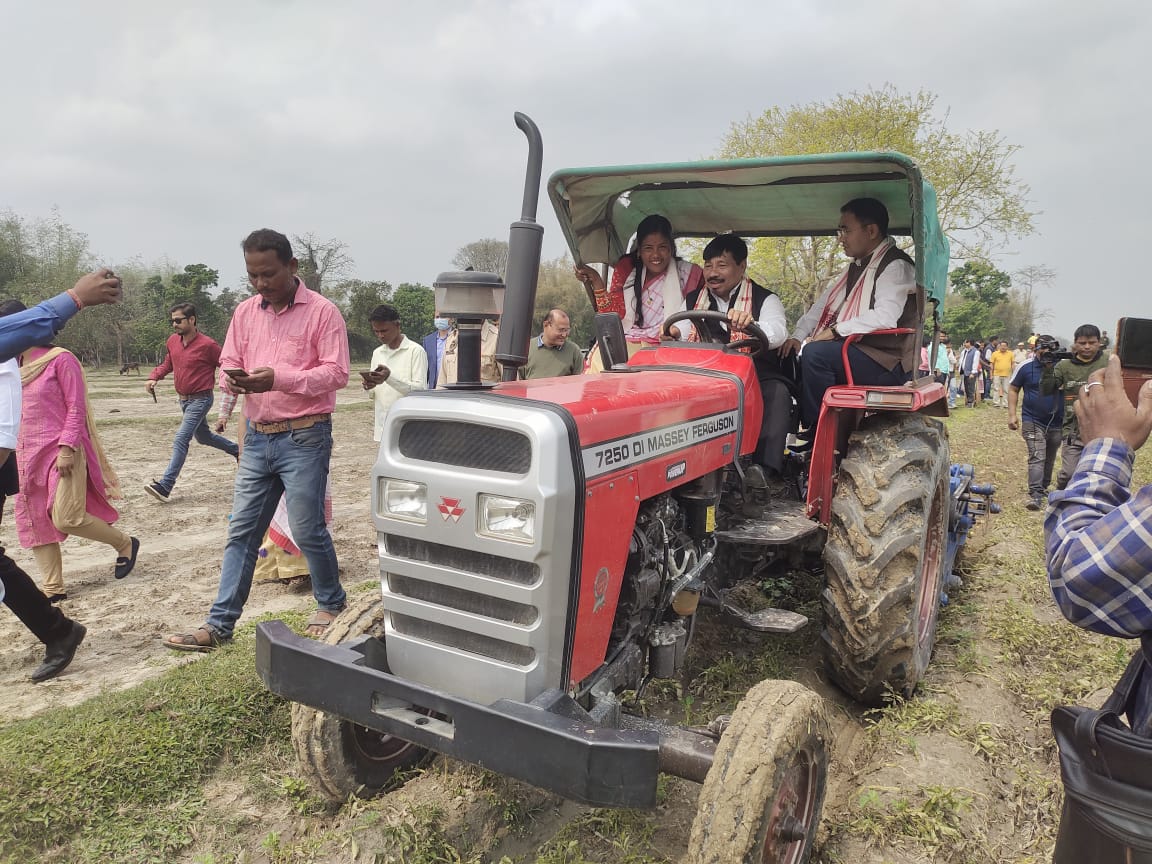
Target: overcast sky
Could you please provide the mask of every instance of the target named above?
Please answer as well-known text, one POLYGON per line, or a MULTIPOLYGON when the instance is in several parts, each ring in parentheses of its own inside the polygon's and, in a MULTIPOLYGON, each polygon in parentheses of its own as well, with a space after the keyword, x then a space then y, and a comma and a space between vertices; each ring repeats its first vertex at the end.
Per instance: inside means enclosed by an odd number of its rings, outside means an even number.
MULTIPOLYGON (((627 0, 396 2, 40 3, 0 0, 3 132, 0 136, 0 207, 34 219, 57 207, 65 221, 88 234, 93 251, 109 264, 136 258, 206 264, 221 271, 221 286, 243 285, 240 239, 257 226, 344 240, 360 278, 431 283, 462 245, 483 237, 505 238, 519 213, 527 147, 511 116, 518 109, 535 119, 544 137, 544 177, 560 167, 687 160, 713 155, 731 125, 776 105, 802 104, 891 82, 903 92, 934 91, 953 131, 996 130, 1021 149, 1014 162, 1038 212, 1035 236, 1013 243, 995 261, 1005 271, 1043 264, 1058 275, 1042 304, 1052 312, 1044 328, 1065 335, 1087 320, 1111 331, 1119 315, 1152 316, 1142 254, 1151 229, 1147 45, 1152 44, 1152 6, 1144 0, 972 0, 957 4, 894 2, 631 2, 627 0)), ((542 193, 540 214, 549 258, 566 251, 547 198, 542 193)))

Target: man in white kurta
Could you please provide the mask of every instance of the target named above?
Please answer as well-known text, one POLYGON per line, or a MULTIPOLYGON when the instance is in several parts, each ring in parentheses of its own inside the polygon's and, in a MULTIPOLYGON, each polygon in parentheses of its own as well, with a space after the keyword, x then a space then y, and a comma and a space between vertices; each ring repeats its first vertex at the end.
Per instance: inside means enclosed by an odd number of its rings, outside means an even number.
POLYGON ((392 305, 382 304, 370 313, 369 320, 374 333, 381 343, 372 354, 370 371, 361 373, 364 388, 374 403, 374 441, 380 442, 386 413, 397 399, 413 390, 425 390, 428 373, 428 359, 422 345, 409 339, 402 332, 398 311, 392 305))

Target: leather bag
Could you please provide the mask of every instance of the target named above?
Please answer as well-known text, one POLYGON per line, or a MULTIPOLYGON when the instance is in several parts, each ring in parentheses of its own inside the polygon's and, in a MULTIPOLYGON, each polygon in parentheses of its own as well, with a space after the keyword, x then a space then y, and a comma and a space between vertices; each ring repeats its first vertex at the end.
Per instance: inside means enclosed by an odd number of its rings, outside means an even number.
MULTIPOLYGON (((1135 717, 1143 678, 1152 675, 1149 638, 1144 636, 1140 650, 1134 656, 1104 706, 1099 711, 1077 706, 1058 706, 1050 717, 1058 747, 1065 798, 1052 864, 1112 864, 1152 864, 1152 730, 1146 717, 1136 729, 1125 724, 1120 716, 1135 717)), ((1152 678, 1142 686, 1152 687, 1152 678)))

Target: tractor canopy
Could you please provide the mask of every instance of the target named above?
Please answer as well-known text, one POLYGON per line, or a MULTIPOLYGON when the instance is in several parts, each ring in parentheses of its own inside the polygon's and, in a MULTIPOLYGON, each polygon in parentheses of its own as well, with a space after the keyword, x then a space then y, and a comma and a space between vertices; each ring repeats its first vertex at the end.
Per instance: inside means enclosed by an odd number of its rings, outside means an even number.
POLYGON ((884 203, 890 214, 889 234, 912 237, 917 280, 928 298, 944 302, 950 248, 938 222, 935 191, 911 158, 895 152, 863 152, 626 166, 564 169, 553 173, 547 187, 562 230, 577 263, 612 263, 627 252, 627 244, 641 220, 654 213, 668 217, 677 237, 710 237, 727 231, 745 237, 835 236, 841 205, 856 197, 873 197, 884 203))

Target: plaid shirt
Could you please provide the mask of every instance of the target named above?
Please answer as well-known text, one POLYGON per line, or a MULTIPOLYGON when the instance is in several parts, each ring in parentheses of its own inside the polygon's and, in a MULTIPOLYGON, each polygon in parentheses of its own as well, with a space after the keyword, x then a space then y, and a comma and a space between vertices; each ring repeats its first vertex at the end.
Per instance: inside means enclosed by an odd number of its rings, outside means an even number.
POLYGON ((1119 440, 1104 437, 1087 443, 1072 479, 1065 490, 1052 493, 1045 523, 1049 579, 1054 598, 1066 618, 1076 625, 1108 635, 1133 638, 1152 630, 1152 485, 1141 488, 1134 495, 1130 490, 1134 452, 1119 440))

